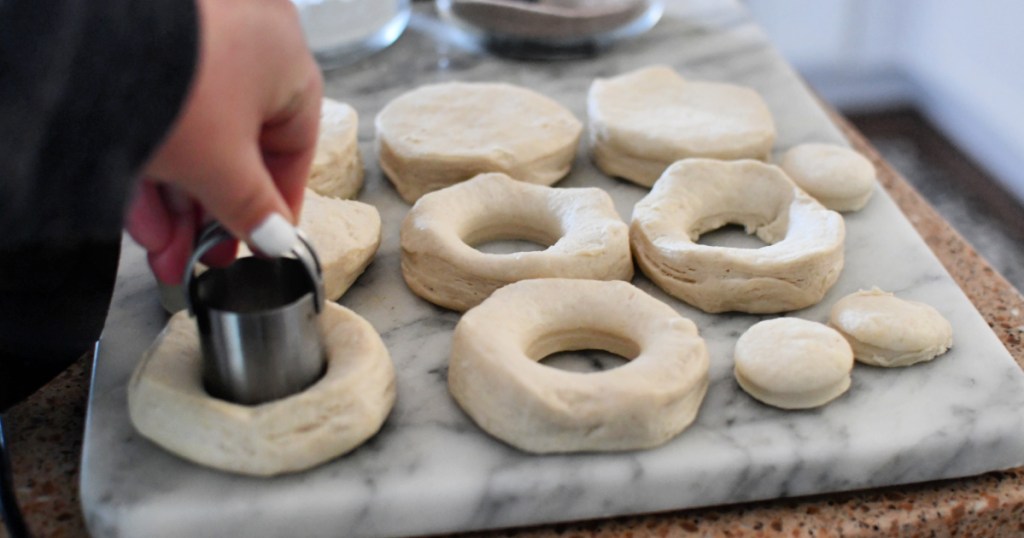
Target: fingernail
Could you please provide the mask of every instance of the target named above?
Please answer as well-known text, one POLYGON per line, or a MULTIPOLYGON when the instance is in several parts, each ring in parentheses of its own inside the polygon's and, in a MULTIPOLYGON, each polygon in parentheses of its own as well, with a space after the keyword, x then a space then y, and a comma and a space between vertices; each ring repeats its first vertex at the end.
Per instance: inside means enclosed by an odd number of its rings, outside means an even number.
POLYGON ((298 242, 298 236, 295 227, 284 217, 278 213, 272 213, 253 229, 249 236, 249 244, 267 256, 279 257, 289 253, 298 242))

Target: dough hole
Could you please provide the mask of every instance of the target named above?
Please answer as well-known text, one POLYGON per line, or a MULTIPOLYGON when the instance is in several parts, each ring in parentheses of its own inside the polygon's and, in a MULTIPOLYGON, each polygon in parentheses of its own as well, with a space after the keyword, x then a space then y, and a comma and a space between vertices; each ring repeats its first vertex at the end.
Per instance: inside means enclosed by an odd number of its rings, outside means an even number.
POLYGON ((544 251, 559 240, 561 236, 560 231, 523 226, 522 221, 515 222, 509 220, 477 228, 463 235, 463 241, 468 245, 483 253, 494 254, 509 254, 519 252, 544 251))
POLYGON ((540 362, 551 355, 562 352, 593 350, 598 350, 620 356, 626 361, 631 360, 640 355, 641 347, 637 342, 631 339, 591 329, 577 329, 579 330, 555 331, 541 336, 528 346, 526 350, 526 355, 533 360, 540 362))
POLYGON ((525 252, 536 252, 546 250, 550 245, 542 244, 528 240, 522 239, 505 239, 489 241, 480 244, 472 245, 476 250, 486 254, 511 254, 525 252))
POLYGON ((699 244, 707 246, 748 249, 756 249, 765 247, 770 245, 770 243, 763 241, 753 233, 749 234, 746 232, 744 226, 740 224, 727 224, 719 228, 701 234, 697 242, 699 244))
POLYGON ((628 363, 630 359, 621 356, 604 350, 596 349, 585 349, 557 352, 549 355, 538 361, 542 365, 564 371, 578 373, 595 373, 615 369, 628 363))

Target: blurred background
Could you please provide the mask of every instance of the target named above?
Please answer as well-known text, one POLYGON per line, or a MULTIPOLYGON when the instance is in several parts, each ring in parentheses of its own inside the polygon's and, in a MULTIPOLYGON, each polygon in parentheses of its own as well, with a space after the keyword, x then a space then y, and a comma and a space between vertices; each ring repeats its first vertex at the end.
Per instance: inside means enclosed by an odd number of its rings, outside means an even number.
POLYGON ((1024 19, 1024 1, 1006 0, 746 0, 747 6, 781 52, 822 98, 836 107, 864 133, 894 167, 912 182, 952 225, 1019 289, 1024 289, 1024 105, 1021 94, 1024 84, 1024 64, 1017 51, 1024 49, 1024 37, 1018 22, 1024 19))

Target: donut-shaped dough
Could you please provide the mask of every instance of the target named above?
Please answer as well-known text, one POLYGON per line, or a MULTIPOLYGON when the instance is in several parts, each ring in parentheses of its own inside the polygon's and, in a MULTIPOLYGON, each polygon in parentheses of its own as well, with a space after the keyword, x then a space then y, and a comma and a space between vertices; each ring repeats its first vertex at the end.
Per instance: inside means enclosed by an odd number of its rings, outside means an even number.
MULTIPOLYGON (((304 231, 320 257, 323 268, 323 279, 326 298, 331 301, 337 301, 372 261, 381 241, 381 221, 378 211, 371 205, 356 201, 322 196, 307 188, 298 226, 304 231)), ((251 255, 251 251, 242 243, 239 256, 251 255)))
POLYGON ((334 303, 327 303, 320 317, 327 356, 327 370, 319 380, 303 391, 281 399, 254 406, 236 404, 210 396, 203 387, 201 350, 195 323, 184 311, 175 315, 142 358, 128 385, 128 402, 131 421, 139 433, 172 453, 199 464, 227 471, 251 475, 266 476, 307 469, 352 450, 378 431, 392 408, 395 398, 395 375, 387 350, 371 325, 353 312, 334 303))
POLYGON ((752 89, 724 83, 686 81, 670 68, 657 65, 608 79, 597 79, 591 85, 588 96, 589 136, 594 162, 604 173, 650 187, 673 162, 686 158, 701 157, 727 160, 742 159, 768 159, 775 137, 775 128, 771 113, 761 97, 752 89))
POLYGON ((582 130, 582 125, 569 110, 556 102, 531 90, 506 84, 453 82, 421 87, 399 97, 388 104, 376 117, 378 152, 381 166, 403 199, 411 203, 424 194, 471 178, 481 173, 500 172, 527 183, 551 185, 569 173, 582 130))
POLYGON ((842 298, 831 309, 830 322, 849 342, 858 361, 875 366, 890 367, 901 367, 931 360, 947 351, 953 344, 952 326, 936 309, 929 305, 896 297, 890 293, 875 288, 871 290, 862 290, 842 298))
POLYGON ((796 184, 826 207, 835 211, 858 211, 866 205, 875 189, 876 181, 876 172, 874 166, 868 159, 852 149, 836 145, 816 143, 808 143, 793 147, 785 153, 781 162, 782 168, 796 184))
POLYGON ((524 183, 502 174, 483 174, 470 180, 427 195, 418 200, 405 219, 401 230, 402 272, 409 287, 419 296, 437 305, 460 311, 476 306, 496 289, 515 281, 536 278, 557 277, 606 280, 629 280, 633 274, 627 225, 619 218, 609 194, 597 188, 561 189, 524 183), (480 252, 471 245, 502 239, 523 239, 550 246, 542 251, 496 254, 480 252))
POLYGON ((322 195, 346 199, 355 197, 363 184, 364 174, 363 165, 358 146, 358 116, 356 111, 349 105, 325 98, 322 102, 318 138, 307 185, 311 189, 322 195))
POLYGON ((734 375, 741 388, 756 399, 766 404, 785 409, 806 409, 824 405, 847 391, 851 382, 850 376, 854 362, 853 353, 847 341, 835 330, 823 324, 795 318, 779 318, 756 323, 742 335, 736 343, 734 375))
POLYGON ((561 279, 542 279, 517 282, 501 289, 462 317, 455 329, 448 373, 449 390, 457 402, 484 431, 519 449, 533 453, 634 450, 657 446, 677 435, 693 422, 707 389, 709 362, 707 349, 694 324, 669 307, 626 282, 561 279), (623 367, 592 373, 563 371, 537 362, 555 351, 602 349, 630 359, 623 367))
POLYGON ((774 313, 799 309, 818 303, 837 279, 843 266, 844 223, 841 215, 825 208, 794 185, 778 167, 751 160, 729 162, 704 159, 688 159, 672 165, 645 198, 635 205, 631 227, 631 241, 635 257, 641 270, 666 292, 706 312, 739 311, 753 313, 774 313), (729 223, 741 225, 769 245, 751 250, 697 244, 700 235, 729 223))

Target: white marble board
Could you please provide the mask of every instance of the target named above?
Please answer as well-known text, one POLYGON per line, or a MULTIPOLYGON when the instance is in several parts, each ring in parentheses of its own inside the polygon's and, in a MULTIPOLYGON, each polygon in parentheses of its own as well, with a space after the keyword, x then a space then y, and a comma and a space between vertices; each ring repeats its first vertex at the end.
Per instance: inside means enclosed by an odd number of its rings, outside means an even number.
MULTIPOLYGON (((690 78, 731 81, 754 87, 765 97, 777 120, 779 151, 804 141, 843 142, 843 138, 738 3, 692 0, 669 3, 666 17, 651 33, 595 58, 570 62, 531 63, 497 59, 453 41, 422 5, 408 30, 395 46, 353 68, 327 75, 326 94, 353 104, 360 114, 360 145, 368 165, 367 183, 359 199, 377 206, 383 216, 383 243, 374 263, 340 302, 367 318, 382 335, 398 371, 398 402, 381 433, 355 452, 307 472, 267 480, 235 476, 199 467, 169 454, 133 432, 126 410, 126 383, 137 359, 166 321, 139 248, 126 242, 115 296, 96 359, 83 454, 81 496, 88 527, 95 536, 397 536, 537 524, 856 489, 970 475, 1024 464, 1024 374, 887 195, 880 189, 866 209, 847 217, 846 269, 822 304, 790 315, 822 321, 834 300, 860 288, 876 286, 934 305, 954 324, 955 348, 935 362, 898 371, 856 366, 850 393, 822 409, 787 413, 757 404, 740 390, 731 376, 734 340, 762 316, 703 314, 668 297, 639 275, 633 282, 695 321, 708 343, 712 361, 710 389, 695 425, 661 448, 627 453, 535 456, 516 451, 483 433, 459 409, 446 392, 445 371, 451 332, 459 316, 419 300, 404 286, 399 269, 398 230, 407 208, 377 169, 372 144, 374 115, 387 101, 418 85, 445 80, 506 81, 532 88, 557 100, 585 119, 585 96, 590 80, 653 64, 670 64, 690 78)), ((611 193, 624 220, 646 190, 599 174, 581 149, 573 173, 560 186, 600 186, 611 193)))

